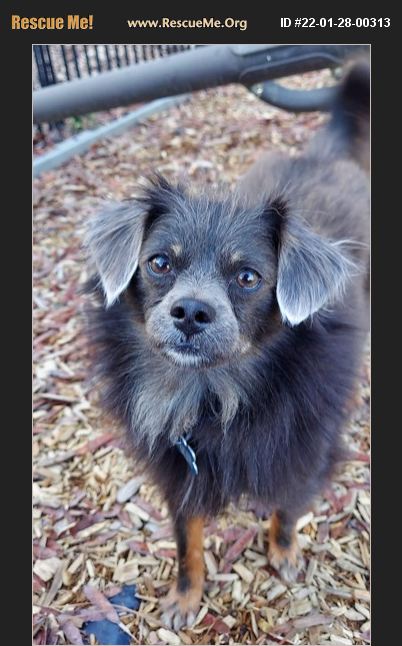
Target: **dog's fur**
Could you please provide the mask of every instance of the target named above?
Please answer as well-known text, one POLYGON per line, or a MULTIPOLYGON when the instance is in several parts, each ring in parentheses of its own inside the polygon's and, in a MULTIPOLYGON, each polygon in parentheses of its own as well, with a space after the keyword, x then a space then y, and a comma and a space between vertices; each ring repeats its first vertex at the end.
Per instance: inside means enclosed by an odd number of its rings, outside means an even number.
POLYGON ((179 577, 167 600, 167 617, 176 628, 196 611, 202 592, 202 518, 216 514, 245 494, 275 509, 270 536, 270 559, 285 579, 295 575, 297 555, 294 525, 326 483, 342 454, 340 435, 360 362, 368 321, 369 213, 368 150, 369 72, 365 64, 353 68, 340 86, 331 121, 311 143, 303 155, 295 158, 270 154, 262 158, 239 183, 235 192, 191 194, 181 186, 173 186, 159 176, 151 180, 141 197, 106 209, 90 227, 88 245, 96 270, 91 286, 98 304, 92 308, 89 324, 106 407, 126 429, 134 457, 142 462, 167 499, 175 523, 179 561, 179 577), (172 307, 182 298, 193 298, 213 309, 213 319, 199 334, 187 336, 174 325, 172 307), (191 433, 190 443, 196 454, 199 475, 194 476, 174 442, 185 433, 191 433), (249 291, 237 286, 236 277, 243 266, 255 269, 263 277, 258 288, 249 291), (156 276, 149 270, 149 259, 161 253, 169 255, 170 273, 156 276))

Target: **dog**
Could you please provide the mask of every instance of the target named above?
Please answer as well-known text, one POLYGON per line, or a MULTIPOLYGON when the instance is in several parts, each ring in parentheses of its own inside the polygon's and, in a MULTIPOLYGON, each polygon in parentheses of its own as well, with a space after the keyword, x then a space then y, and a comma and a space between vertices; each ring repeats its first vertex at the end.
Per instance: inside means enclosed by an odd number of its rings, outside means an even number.
POLYGON ((203 527, 206 518, 214 516, 244 495, 268 506, 272 511, 269 535, 269 562, 286 582, 296 579, 300 561, 295 525, 323 489, 343 455, 341 433, 359 370, 368 327, 369 287, 369 67, 360 62, 350 68, 337 90, 331 118, 298 157, 266 153, 232 190, 194 192, 179 184, 173 185, 158 175, 152 177, 140 197, 107 207, 91 223, 86 241, 95 271, 88 287, 94 298, 88 320, 94 363, 102 388, 104 407, 125 429, 131 451, 163 493, 172 516, 177 544, 178 577, 164 602, 164 621, 175 629, 192 623, 199 607, 204 584, 203 527))

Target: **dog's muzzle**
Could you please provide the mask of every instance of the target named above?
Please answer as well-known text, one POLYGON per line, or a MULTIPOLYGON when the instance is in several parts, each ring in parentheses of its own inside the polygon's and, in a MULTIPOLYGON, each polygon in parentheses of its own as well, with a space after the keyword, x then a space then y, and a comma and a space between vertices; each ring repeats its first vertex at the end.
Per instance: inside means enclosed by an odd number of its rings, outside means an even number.
POLYGON ((204 331, 216 318, 216 311, 212 306, 204 301, 191 298, 183 298, 176 301, 171 308, 170 313, 174 321, 175 327, 186 335, 187 338, 191 337, 204 331))

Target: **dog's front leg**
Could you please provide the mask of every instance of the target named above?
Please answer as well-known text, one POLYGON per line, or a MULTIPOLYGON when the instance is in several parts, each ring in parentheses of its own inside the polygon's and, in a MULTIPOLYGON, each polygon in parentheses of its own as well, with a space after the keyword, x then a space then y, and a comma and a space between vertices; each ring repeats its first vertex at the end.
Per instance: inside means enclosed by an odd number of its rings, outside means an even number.
POLYGON ((272 514, 269 532, 269 550, 268 554, 271 565, 277 570, 283 580, 287 583, 295 581, 302 564, 302 559, 297 540, 296 523, 301 514, 297 514, 286 512, 282 510, 277 510, 272 514))
POLYGON ((189 626, 193 623, 200 604, 203 591, 204 579, 203 536, 204 519, 200 517, 194 517, 187 519, 180 516, 175 520, 175 534, 177 543, 178 577, 163 603, 164 610, 162 619, 165 623, 176 630, 185 625, 189 626))

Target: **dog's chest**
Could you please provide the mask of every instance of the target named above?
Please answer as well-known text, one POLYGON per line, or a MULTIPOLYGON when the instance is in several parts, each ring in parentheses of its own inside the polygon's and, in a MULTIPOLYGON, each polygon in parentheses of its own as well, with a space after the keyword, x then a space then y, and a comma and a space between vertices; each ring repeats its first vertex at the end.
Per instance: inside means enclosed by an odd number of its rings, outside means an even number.
POLYGON ((252 413, 243 410, 237 414, 228 428, 223 432, 218 419, 206 415, 190 435, 186 436, 189 447, 193 453, 197 469, 202 481, 217 484, 223 494, 229 498, 236 498, 243 494, 266 498, 274 494, 273 488, 278 485, 291 467, 291 450, 278 441, 277 434, 278 430, 274 417, 269 415, 252 417, 252 413))

